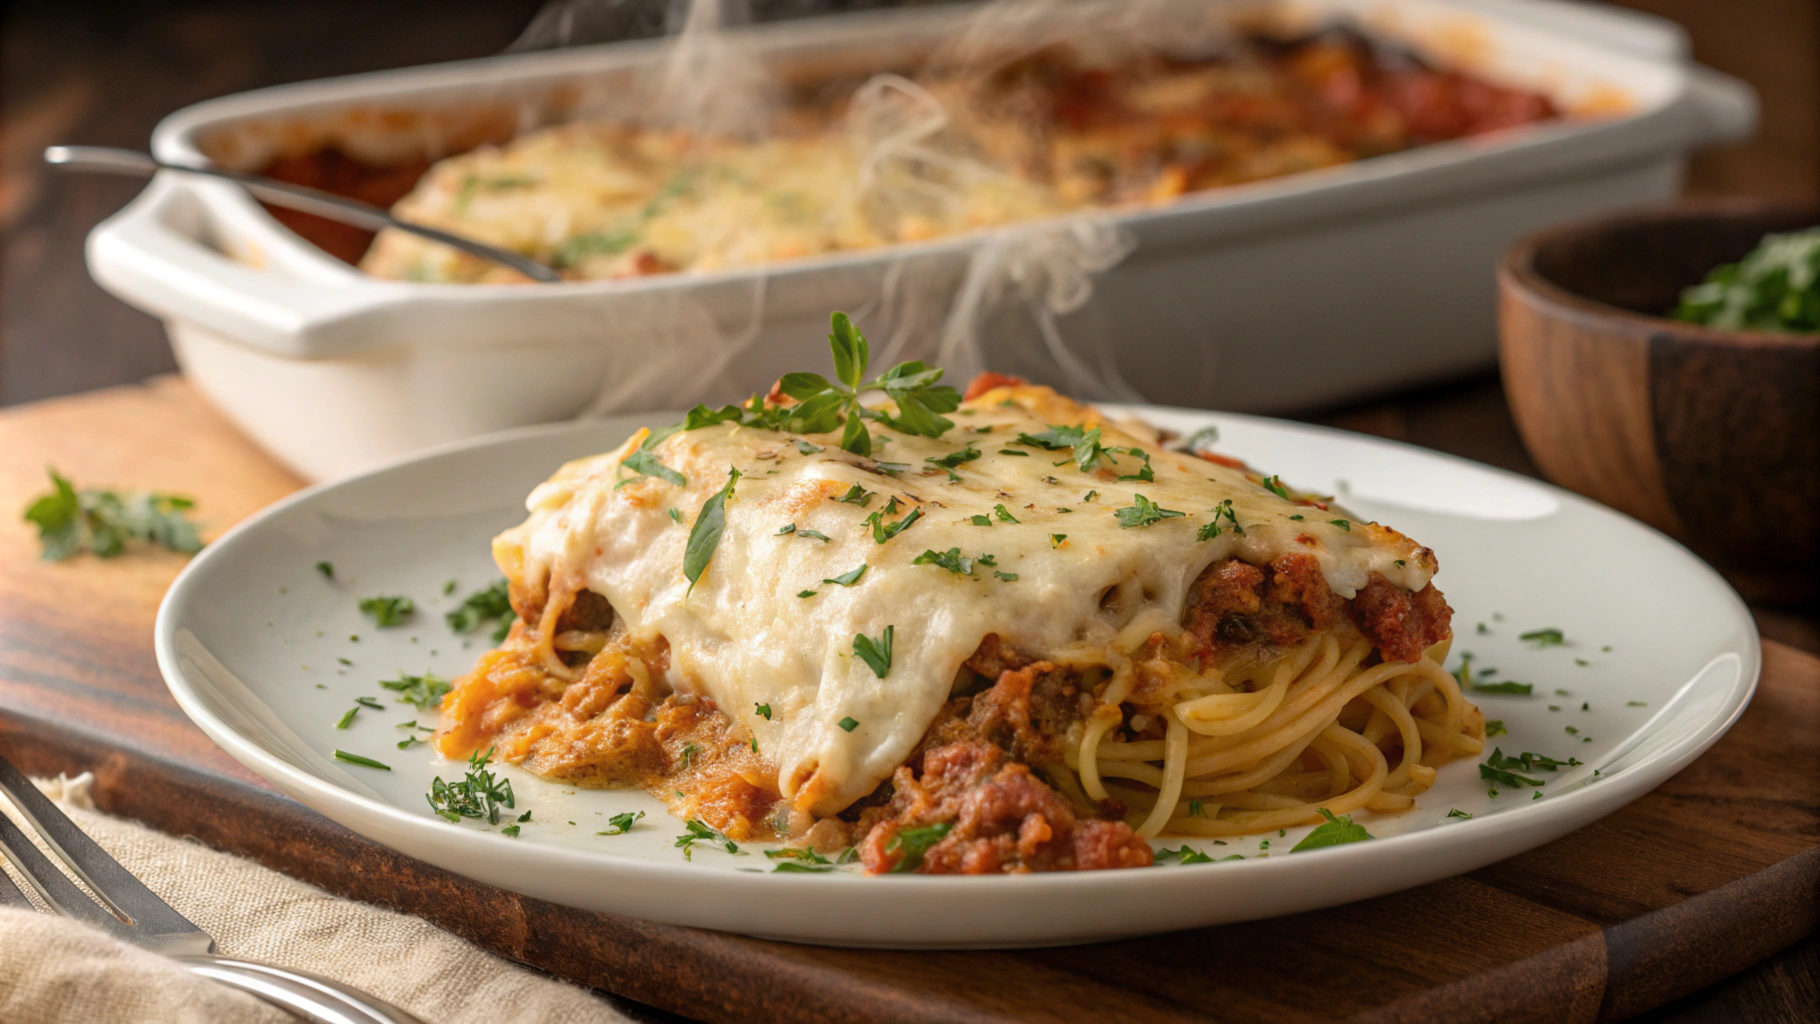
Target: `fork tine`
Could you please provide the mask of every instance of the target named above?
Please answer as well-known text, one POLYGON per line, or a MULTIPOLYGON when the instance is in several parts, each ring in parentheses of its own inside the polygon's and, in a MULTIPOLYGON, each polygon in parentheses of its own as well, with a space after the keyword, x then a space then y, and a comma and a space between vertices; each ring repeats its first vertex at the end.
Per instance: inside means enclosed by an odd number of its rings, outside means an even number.
POLYGON ((0 815, 0 840, 16 865, 53 908, 126 934, 122 936, 142 945, 155 945, 154 936, 196 936, 196 940, 182 945, 206 951, 213 943, 195 926, 144 885, 82 831, 14 766, 0 755, 0 789, 57 855, 108 905, 104 910, 50 864, 17 826, 0 815))
POLYGON ((46 902, 59 913, 85 921, 117 935, 123 935, 128 927, 91 899, 59 871, 36 847, 21 829, 8 818, 0 815, 0 849, 46 902))
POLYGON ((13 906, 25 909, 36 909, 32 903, 4 872, 0 872, 0 906, 13 906))

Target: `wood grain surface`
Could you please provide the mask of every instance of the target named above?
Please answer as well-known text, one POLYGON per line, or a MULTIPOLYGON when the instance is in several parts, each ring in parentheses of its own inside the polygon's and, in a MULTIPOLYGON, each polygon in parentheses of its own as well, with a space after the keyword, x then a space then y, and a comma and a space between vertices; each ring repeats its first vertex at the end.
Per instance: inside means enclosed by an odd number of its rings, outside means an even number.
MULTIPOLYGON (((766 942, 571 910, 486 887, 369 843, 271 790, 228 759, 181 716, 158 678, 150 648, 156 599, 182 564, 176 555, 137 552, 109 562, 40 563, 28 527, 0 527, 0 750, 34 774, 95 770, 101 807, 251 857, 341 894, 414 912, 515 959, 561 976, 708 1021, 1416 1021, 1581 1021, 1625 1019, 1748 967, 1820 925, 1820 660, 1770 642, 1760 695, 1729 735, 1691 767, 1642 800, 1555 843, 1459 878, 1327 911, 1116 943, 1035 951, 904 953, 830 949, 766 942)), ((0 412, 0 509, 20 507, 42 487, 42 466, 51 461, 82 483, 149 486, 191 493, 215 531, 297 486, 179 383, 170 379, 0 412)))

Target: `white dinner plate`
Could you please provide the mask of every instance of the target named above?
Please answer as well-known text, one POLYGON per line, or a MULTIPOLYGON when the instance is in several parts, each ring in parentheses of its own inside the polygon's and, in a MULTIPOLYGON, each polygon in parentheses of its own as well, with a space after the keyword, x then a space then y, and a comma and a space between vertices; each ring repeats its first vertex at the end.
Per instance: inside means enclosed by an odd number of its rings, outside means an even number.
POLYGON ((1364 436, 1243 416, 1139 407, 1143 419, 1185 432, 1217 424, 1221 450, 1309 489, 1333 489, 1354 513, 1398 528, 1438 552, 1440 586, 1456 611, 1453 665, 1465 651, 1499 678, 1533 683, 1533 696, 1473 695, 1508 731, 1487 744, 1585 763, 1543 775, 1546 786, 1490 795, 1474 761, 1449 764, 1409 814, 1357 814, 1375 840, 1291 854, 1306 828, 1225 842, 1187 841, 1217 861, 1134 870, 983 877, 863 876, 854 865, 827 874, 773 873, 762 844, 742 845, 738 855, 699 845, 688 860, 674 843, 683 825, 643 792, 575 790, 506 767, 526 821, 516 839, 470 819, 454 825, 432 814, 425 797, 433 777, 460 778, 464 768, 421 744, 399 751, 405 721, 434 721, 377 684, 405 672, 459 676, 488 644, 483 633, 458 638, 442 617, 465 594, 497 580, 488 540, 523 517, 525 495, 564 461, 615 447, 633 428, 676 419, 652 415, 532 429, 450 447, 292 496, 234 528, 194 559, 167 594, 156 625, 159 665, 183 710, 232 756, 297 799, 364 836, 449 870, 546 901, 664 922, 814 943, 900 947, 987 947, 1084 942, 1286 914, 1368 898, 1471 870, 1553 840, 1642 796, 1710 747, 1741 714, 1759 677, 1759 639, 1745 605, 1714 571, 1658 532, 1567 492, 1463 460, 1364 436), (355 607, 359 597, 407 594, 419 608, 409 625, 380 630, 355 607), (601 836, 613 814, 646 811, 630 834, 601 836), (1566 644, 1540 647, 1519 635, 1545 627, 1562 630, 1566 644), (345 729, 336 725, 358 697, 377 698, 385 710, 363 709, 345 729), (332 759, 337 748, 389 764, 388 772, 332 759))

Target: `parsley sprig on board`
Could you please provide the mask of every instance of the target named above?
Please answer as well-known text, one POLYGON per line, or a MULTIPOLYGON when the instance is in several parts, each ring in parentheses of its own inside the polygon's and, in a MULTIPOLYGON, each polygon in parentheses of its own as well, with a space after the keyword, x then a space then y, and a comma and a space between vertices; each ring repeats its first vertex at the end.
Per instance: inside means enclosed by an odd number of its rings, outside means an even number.
POLYGON ((77 488, 53 468, 47 468, 54 490, 33 500, 24 513, 24 519, 38 527, 43 559, 62 562, 86 550, 104 559, 121 555, 129 542, 148 542, 182 554, 195 554, 203 546, 187 514, 195 505, 188 497, 152 492, 117 492, 103 489, 77 488))

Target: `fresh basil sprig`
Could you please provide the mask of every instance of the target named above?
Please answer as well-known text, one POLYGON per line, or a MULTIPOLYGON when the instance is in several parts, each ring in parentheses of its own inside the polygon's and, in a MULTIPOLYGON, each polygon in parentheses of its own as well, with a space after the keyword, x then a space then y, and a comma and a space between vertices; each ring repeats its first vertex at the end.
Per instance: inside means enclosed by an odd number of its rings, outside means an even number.
POLYGON ((951 386, 938 384, 944 371, 918 361, 902 362, 875 379, 867 380, 869 344, 845 313, 835 312, 831 319, 830 345, 837 379, 832 382, 818 374, 801 372, 787 374, 780 380, 779 389, 800 404, 780 411, 791 413, 791 428, 803 433, 829 432, 845 418, 841 447, 856 454, 870 457, 874 443, 865 422, 870 418, 905 433, 938 438, 954 425, 941 414, 955 410, 960 402, 960 393, 951 386), (869 391, 883 391, 899 408, 896 416, 861 407, 858 396, 869 391))

